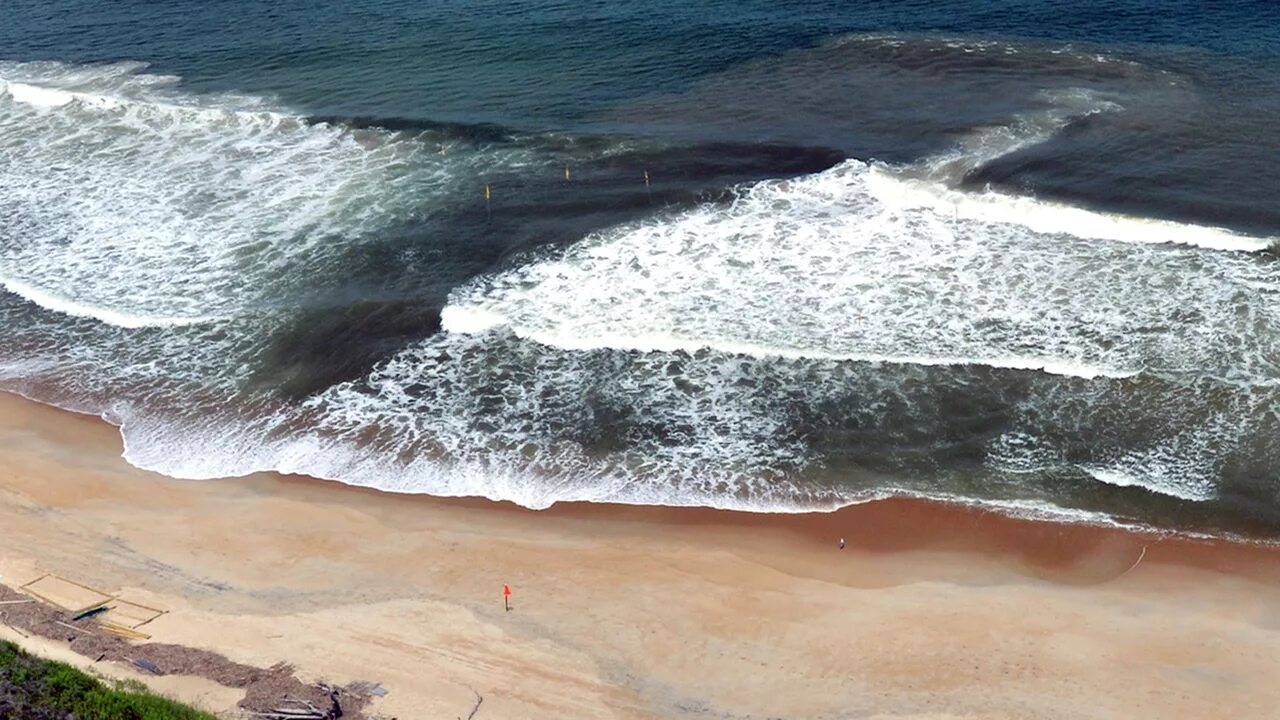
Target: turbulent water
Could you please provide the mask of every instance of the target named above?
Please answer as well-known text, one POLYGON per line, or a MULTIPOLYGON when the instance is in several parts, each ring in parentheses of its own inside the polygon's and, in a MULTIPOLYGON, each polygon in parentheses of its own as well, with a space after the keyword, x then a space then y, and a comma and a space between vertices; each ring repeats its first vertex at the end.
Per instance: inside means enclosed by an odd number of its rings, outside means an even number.
POLYGON ((1272 3, 1235 3, 1229 10, 1139 2, 971 3, 964 12, 908 3, 874 10, 824 2, 594 5, 529 3, 516 8, 362 0, 322 12, 302 3, 42 4, 18 0, 0 41, 0 387, 119 423, 129 462, 179 478, 212 478, 276 469, 402 492, 487 496, 538 508, 569 500, 711 506, 773 512, 825 509, 893 494, 941 498, 1048 516, 1280 539, 1280 10, 1272 3))

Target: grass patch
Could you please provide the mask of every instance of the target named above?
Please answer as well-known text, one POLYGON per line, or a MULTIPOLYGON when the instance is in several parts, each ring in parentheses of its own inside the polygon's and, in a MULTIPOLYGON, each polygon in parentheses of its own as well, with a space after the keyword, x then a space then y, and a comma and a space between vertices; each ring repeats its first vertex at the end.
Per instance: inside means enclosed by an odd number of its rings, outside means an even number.
POLYGON ((0 718, 19 720, 181 720, 216 720, 215 716, 150 693, 142 684, 135 681, 108 684, 69 665, 32 656, 11 643, 0 640, 0 718))

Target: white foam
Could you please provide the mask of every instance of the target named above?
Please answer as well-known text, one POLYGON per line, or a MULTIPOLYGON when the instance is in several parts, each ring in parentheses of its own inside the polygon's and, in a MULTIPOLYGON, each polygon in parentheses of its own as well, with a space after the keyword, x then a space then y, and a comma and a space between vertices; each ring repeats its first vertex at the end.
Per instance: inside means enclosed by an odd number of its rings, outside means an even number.
POLYGON ((1090 468, 1090 474, 1096 479, 1109 484, 1121 487, 1144 487, 1143 481, 1129 473, 1121 471, 1102 468, 1090 468))
POLYGON ((996 512, 1021 519, 1122 528, 1139 531, 1149 531, 1148 527, 1134 523, 1122 521, 1105 513, 1061 506, 1044 500, 1022 499, 978 499, 951 494, 930 492, 913 492, 903 490, 892 496, 923 499, 929 501, 961 505, 996 512))
MULTIPOLYGON (((712 508, 759 513, 798 513, 831 511, 854 504, 899 497, 969 505, 1028 519, 1141 528, 1101 512, 1063 506, 1045 499, 974 497, 921 487, 885 485, 826 487, 774 472, 748 451, 765 447, 756 433, 772 415, 746 403, 735 408, 728 394, 704 407, 713 414, 732 414, 724 428, 746 429, 742 436, 719 448, 705 443, 721 431, 713 431, 671 453, 640 446, 628 449, 645 458, 643 465, 607 457, 587 457, 580 447, 551 436, 566 429, 546 423, 548 390, 573 396, 573 387, 557 386, 562 376, 515 393, 519 398, 497 417, 479 417, 475 389, 457 384, 467 355, 480 344, 458 338, 438 338, 396 360, 369 385, 355 382, 310 403, 307 424, 287 434, 276 432, 281 425, 297 426, 297 419, 277 415, 246 424, 237 418, 227 422, 203 410, 196 425, 154 422, 121 407, 111 413, 111 422, 122 423, 126 460, 140 467, 184 479, 211 479, 269 471, 303 475, 391 492, 449 497, 481 497, 541 510, 566 501, 712 508), (444 386, 427 397, 409 398, 403 393, 421 377, 410 372, 441 369, 422 365, 440 352, 458 353, 448 373, 431 376, 444 386), (361 445, 368 435, 369 427, 379 428, 372 445, 361 445), (462 399, 438 406, 445 397, 462 399)), ((673 421, 681 410, 661 388, 661 374, 636 376, 642 386, 632 389, 642 412, 659 406, 673 421)), ((1198 501, 1210 499, 1204 493, 1183 495, 1155 482, 1119 471, 1096 471, 1100 480, 1198 501)), ((698 421, 715 420, 711 415, 700 415, 698 421)))
POLYGON ((989 189, 981 192, 957 191, 935 181, 911 179, 883 166, 875 166, 868 177, 868 188, 881 203, 903 210, 922 210, 959 220, 1017 225, 1036 233, 1048 235, 1062 234, 1080 238, 1146 244, 1179 244, 1224 251, 1257 252, 1276 246, 1280 239, 1245 235, 1221 228, 1180 223, 1164 220, 1098 212, 1068 205, 1024 196, 1015 196, 989 189))
POLYGON ((901 211, 924 210, 958 220, 1017 225, 1042 235, 1065 234, 1080 238, 1149 244, 1180 244, 1225 251, 1256 252, 1280 244, 1280 238, 1244 235, 1222 228, 1094 211, 1061 203, 987 189, 979 192, 958 190, 954 188, 969 173, 997 159, 1044 142, 1070 124, 1091 115, 1121 111, 1123 107, 1090 91, 1075 89, 1043 93, 1047 109, 1018 116, 1010 124, 978 129, 971 133, 952 150, 903 168, 873 164, 866 183, 870 192, 881 204, 901 211))
MULTIPOLYGON (((476 282, 454 292, 441 318, 446 329, 458 333, 486 332, 502 326, 521 337, 569 350, 609 348, 650 351, 710 349, 756 356, 943 364, 982 364, 1092 377, 1122 377, 1145 371, 1254 380, 1275 377, 1280 333, 1280 305, 1261 298, 1280 297, 1280 269, 1249 255, 1098 241, 1098 225, 1066 226, 1048 222, 1058 210, 1029 200, 1013 201, 1021 215, 990 199, 967 199, 963 214, 933 203, 907 202, 917 186, 879 165, 850 161, 823 173, 794 180, 767 181, 745 188, 730 206, 709 205, 672 217, 627 226, 595 235, 554 258, 476 282)), ((1151 239, 1169 224, 1107 219, 1102 227, 1143 228, 1151 239)), ((1184 237, 1212 237, 1212 229, 1183 228, 1184 237)), ((1066 218, 1099 218, 1098 214, 1069 210, 1066 218)))
POLYGON ((1014 117, 1009 123, 976 129, 965 136, 950 150, 918 161, 907 170, 923 171, 924 177, 939 184, 953 184, 964 179, 965 175, 999 158, 1044 142, 1072 123, 1092 115, 1121 111, 1122 106, 1091 91, 1077 88, 1040 92, 1040 101, 1045 104, 1044 108, 1014 117))
MULTIPOLYGON (((131 97, 100 93, 80 92, 17 82, 0 81, 0 90, 6 90, 13 101, 39 108, 50 109, 62 108, 73 103, 81 110, 96 111, 126 111, 139 116, 148 115, 152 117, 167 115, 178 121, 200 118, 206 121, 234 121, 236 115, 242 119, 255 117, 266 121, 301 120, 286 113, 265 110, 255 101, 249 101, 249 107, 206 105, 199 104, 211 101, 194 96, 174 95, 167 101, 154 97, 131 97)), ((141 82, 141 86, 154 91, 156 82, 141 82)))
POLYGON ((1250 425, 1268 403, 1264 390, 1262 398, 1235 397, 1208 404, 1210 408, 1193 411, 1171 408, 1167 412, 1172 431, 1158 437, 1144 438, 1104 453, 1094 462, 1082 464, 1080 468, 1099 481, 1121 487, 1135 487, 1193 502, 1203 502, 1215 499, 1220 494, 1217 479, 1221 476, 1223 459, 1235 451, 1250 425))
POLYGON ((1101 482, 1120 487, 1140 487, 1157 493, 1195 502, 1203 502, 1213 499, 1216 495, 1215 489, 1211 484, 1201 483, 1197 486, 1188 487, 1187 483, 1178 481, 1169 482, 1163 473, 1156 477, 1138 475, 1130 470, 1092 466, 1085 466, 1084 469, 1093 477, 1101 482))
POLYGON ((74 101, 75 96, 71 93, 51 88, 43 88, 22 83, 6 82, 0 85, 0 89, 8 93, 15 101, 43 108, 56 108, 74 101))
POLYGON ((9 288, 52 309, 129 327, 202 322, 260 306, 288 304, 302 286, 336 265, 381 227, 407 220, 437 197, 443 207, 449 194, 474 189, 459 181, 526 159, 520 153, 459 148, 443 159, 425 144, 381 130, 352 130, 307 122, 256 97, 194 95, 177 90, 174 78, 141 74, 139 65, 82 66, 0 63, 0 230, 0 274, 9 288))
POLYGON ((212 322, 219 319, 213 316, 201 317, 183 317, 141 316, 83 304, 64 298, 21 280, 0 276, 0 286, 7 290, 43 307, 50 310, 72 316, 91 318, 126 329, 136 329, 146 327, 177 327, 212 322))
MULTIPOLYGON (((1076 362, 1058 361, 1031 356, 953 357, 934 355, 886 355, 851 352, 839 353, 813 349, 800 349, 745 342, 721 341, 712 344, 665 334, 644 334, 634 335, 602 333, 584 337, 569 333, 545 332, 528 332, 520 327, 512 327, 512 332, 518 336, 549 346, 566 350, 581 351, 612 349, 648 352, 693 352, 709 348, 722 352, 759 358, 777 357, 781 358, 847 361, 935 366, 981 364, 994 367, 1043 371, 1047 373, 1085 378, 1108 377, 1119 378, 1132 376, 1136 371, 1125 372, 1076 362)), ((463 333, 482 333, 508 324, 503 317, 490 311, 450 306, 442 310, 442 325, 447 331, 463 333)))
MULTIPOLYGON (((206 398, 219 377, 217 392, 236 393, 243 370, 227 374, 213 368, 242 363, 215 334, 246 337, 255 329, 220 326, 147 334, 157 345, 139 350, 129 333, 125 345, 95 356, 93 331, 57 354, 61 371, 73 364, 92 372, 124 372, 126 388, 147 388, 145 409, 116 403, 107 415, 125 426, 126 457, 138 466, 180 478, 208 479, 268 470, 299 473, 388 491, 509 500, 534 509, 568 501, 707 506, 758 512, 797 512, 830 509, 888 492, 930 496, 953 484, 905 471, 883 478, 840 474, 836 483, 821 470, 828 453, 855 468, 868 459, 927 457, 934 452, 948 453, 946 438, 957 420, 942 407, 958 393, 997 407, 995 421, 1010 430, 986 448, 995 487, 1003 477, 1069 469, 1073 428, 1082 433, 1090 466, 1123 472, 1151 491, 1199 501, 1213 498, 1221 471, 1218 464, 1240 436, 1257 435, 1258 414, 1274 404, 1265 392, 1235 403, 1200 389, 1155 384, 1135 404, 1126 383, 1085 384, 1041 377, 1011 383, 1008 397, 1001 397, 1000 377, 970 370, 938 371, 915 365, 898 367, 732 355, 563 351, 520 340, 503 331, 436 335, 397 354, 366 377, 328 389, 298 408, 278 403, 216 402, 206 398), (195 363, 187 384, 173 387, 174 370, 195 363), (207 399, 192 403, 192 391, 207 399)), ((1043 482, 1032 477, 1010 483, 1014 492, 1043 482)), ((103 395, 101 388, 72 393, 77 398, 103 395)))
POLYGON ((213 427, 204 422, 200 429, 173 427, 139 428, 136 420, 128 415, 114 419, 126 423, 120 430, 125 443, 124 458, 137 467, 184 479, 209 479, 270 471, 301 475, 389 492, 450 497, 478 497, 542 511, 558 503, 585 502, 648 506, 705 507, 742 512, 776 514, 831 512, 850 506, 896 498, 915 499, 965 506, 1027 520, 1119 528, 1135 532, 1170 534, 1201 538, 1229 538, 1239 542, 1274 544, 1228 533, 1203 533, 1162 529, 1098 511, 1065 506, 1044 499, 975 497, 939 491, 889 486, 818 493, 788 484, 760 495, 725 492, 733 487, 717 482, 696 488, 641 478, 590 474, 569 479, 545 477, 517 463, 486 462, 473 459, 451 462, 410 454, 407 465, 386 452, 361 451, 344 439, 317 433, 281 441, 261 433, 262 427, 213 427), (239 462, 214 464, 211 460, 232 457, 239 462))

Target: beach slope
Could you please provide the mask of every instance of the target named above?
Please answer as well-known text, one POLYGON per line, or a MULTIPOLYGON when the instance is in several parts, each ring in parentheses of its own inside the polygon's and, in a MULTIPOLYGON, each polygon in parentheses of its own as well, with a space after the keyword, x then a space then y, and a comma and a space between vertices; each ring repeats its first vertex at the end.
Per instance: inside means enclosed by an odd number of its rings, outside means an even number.
MULTIPOLYGON (((826 515, 764 516, 701 510, 575 505, 534 512, 489 503, 391 495, 308 479, 265 475, 206 483, 177 481, 131 467, 121 459, 118 432, 105 423, 0 394, 0 581, 13 588, 47 571, 169 611, 146 627, 157 641, 208 649, 249 665, 292 662, 305 680, 380 682, 389 692, 366 709, 374 715, 407 719, 467 716, 478 694, 485 699, 477 718, 1163 718, 1263 718, 1280 704, 1280 552, 1261 547, 1017 520, 973 510, 905 500, 873 503, 826 515), (500 594, 505 583, 514 591, 509 613, 500 594)), ((202 684, 168 684, 163 690, 223 712, 229 697, 202 684)), ((25 642, 1 626, 0 638, 25 642)))

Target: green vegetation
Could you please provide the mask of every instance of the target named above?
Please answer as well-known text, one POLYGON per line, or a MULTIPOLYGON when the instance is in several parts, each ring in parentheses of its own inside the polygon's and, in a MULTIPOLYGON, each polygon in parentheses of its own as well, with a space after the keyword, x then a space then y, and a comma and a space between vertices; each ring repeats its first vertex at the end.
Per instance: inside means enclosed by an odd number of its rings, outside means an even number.
POLYGON ((149 693, 142 684, 135 682, 118 683, 109 685, 64 663, 44 660, 26 653, 11 643, 0 641, 0 718, 23 720, 215 720, 214 716, 149 693))

